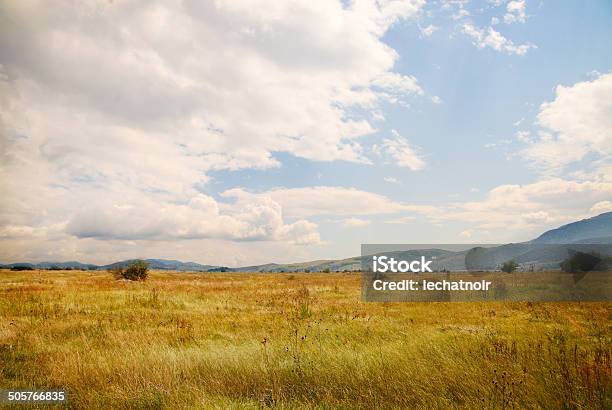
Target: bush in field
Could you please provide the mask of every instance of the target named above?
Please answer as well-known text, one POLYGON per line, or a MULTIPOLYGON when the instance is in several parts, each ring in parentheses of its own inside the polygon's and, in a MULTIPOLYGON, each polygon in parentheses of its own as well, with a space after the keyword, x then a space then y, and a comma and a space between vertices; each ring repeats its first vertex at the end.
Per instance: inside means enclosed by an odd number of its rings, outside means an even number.
POLYGON ((566 272, 570 273, 594 271, 595 270, 602 270, 603 266, 603 258, 599 254, 595 253, 576 252, 561 263, 561 269, 566 272))
POLYGON ((119 267, 112 269, 113 276, 117 279, 126 279, 134 281, 142 280, 143 281, 147 279, 149 267, 148 263, 142 260, 137 260, 132 262, 125 268, 119 267))
POLYGON ((517 262, 513 260, 509 260, 511 261, 504 262, 502 265, 501 269, 502 271, 507 273, 511 273, 517 270, 518 266, 519 266, 517 262))
POLYGON ((28 271, 33 270, 35 269, 31 266, 23 265, 15 265, 17 266, 13 266, 9 269, 12 271, 28 271))

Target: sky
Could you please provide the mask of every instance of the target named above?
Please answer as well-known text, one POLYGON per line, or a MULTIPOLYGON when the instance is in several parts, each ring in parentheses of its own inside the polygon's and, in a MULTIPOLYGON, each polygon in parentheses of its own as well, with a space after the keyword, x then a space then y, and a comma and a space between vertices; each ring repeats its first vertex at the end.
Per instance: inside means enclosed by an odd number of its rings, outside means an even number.
POLYGON ((0 2, 0 262, 76 260, 91 263, 106 263, 129 258, 163 258, 229 266, 358 256, 361 243, 500 243, 530 240, 548 229, 612 210, 612 5, 609 1, 463 0, 375 0, 57 1, 52 8, 44 1, 12 0, 0 2))

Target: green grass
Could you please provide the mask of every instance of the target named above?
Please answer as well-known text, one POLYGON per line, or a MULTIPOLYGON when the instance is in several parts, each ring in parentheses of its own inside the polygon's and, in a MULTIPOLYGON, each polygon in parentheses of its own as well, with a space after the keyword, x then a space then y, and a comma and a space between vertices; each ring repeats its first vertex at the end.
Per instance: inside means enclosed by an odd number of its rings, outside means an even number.
POLYGON ((116 281, 110 274, 97 272, 0 272, 0 388, 65 388, 69 393, 69 406, 75 408, 331 408, 465 407, 470 408, 608 408, 612 405, 610 347, 612 306, 608 303, 365 303, 360 300, 360 276, 355 274, 217 274, 153 273, 147 282, 116 281))

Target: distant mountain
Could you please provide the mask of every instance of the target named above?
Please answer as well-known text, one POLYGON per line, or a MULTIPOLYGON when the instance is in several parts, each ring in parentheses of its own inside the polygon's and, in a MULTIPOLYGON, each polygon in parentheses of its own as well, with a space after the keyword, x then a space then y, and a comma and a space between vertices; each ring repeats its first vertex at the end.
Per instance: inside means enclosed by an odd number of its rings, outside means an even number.
MULTIPOLYGON (((612 211, 597 216, 568 224, 544 233, 534 240, 527 242, 460 251, 451 251, 439 249, 429 249, 389 252, 388 255, 400 259, 407 260, 424 256, 433 261, 432 266, 433 270, 484 270, 497 269, 501 263, 513 259, 522 266, 538 269, 558 268, 560 262, 566 258, 569 253, 577 251, 589 252, 594 251, 606 256, 612 256, 612 211)), ((335 260, 319 260, 297 263, 281 264, 273 263, 235 268, 178 261, 179 260, 146 259, 151 269, 162 270, 204 272, 315 272, 338 271, 355 271, 361 269, 362 261, 369 256, 357 257, 335 260)), ((133 259, 105 265, 86 264, 75 261, 63 262, 15 263, 0 265, 0 268, 29 267, 36 269, 66 269, 103 270, 127 266, 133 259)))
POLYGON ((75 269, 87 270, 90 269, 96 269, 98 265, 90 264, 85 264, 80 262, 74 261, 68 261, 66 262, 51 262, 29 263, 13 263, 2 265, 0 265, 0 268, 26 267, 30 267, 34 269, 68 269, 66 268, 75 269))
POLYGON ((608 244, 595 244, 591 243, 587 244, 580 243, 570 244, 536 244, 527 242, 485 248, 473 248, 465 254, 465 265, 468 270, 477 271, 481 271, 496 270, 505 262, 512 260, 518 263, 522 270, 558 269, 561 263, 576 252, 589 253, 595 253, 607 257, 612 257, 612 246, 608 244))
POLYGON ((298 263, 282 264, 273 263, 261 265, 248 266, 236 268, 231 268, 230 271, 239 272, 305 272, 319 272, 327 270, 327 269, 340 271, 343 270, 349 270, 354 266, 359 266, 360 262, 359 257, 340 260, 318 260, 298 263), (336 269, 331 269, 333 265, 336 269))
MULTIPOLYGON (((326 272, 359 271, 362 267, 362 261, 369 261, 371 256, 357 256, 349 258, 337 260, 318 260, 299 263, 283 264, 270 264, 233 268, 229 271, 238 272, 326 272)), ((465 252, 456 252, 439 249, 421 249, 417 250, 395 251, 385 253, 388 257, 393 257, 398 260, 402 259, 407 260, 423 257, 434 260, 432 267, 437 270, 450 269, 460 269, 465 266, 464 261, 465 252)))
MULTIPOLYGON (((152 259, 145 259, 151 269, 160 270, 189 271, 207 271, 219 267, 212 265, 204 265, 193 262, 183 262, 176 260, 152 259)), ((117 262, 110 264, 97 267, 100 269, 110 269, 120 267, 125 267, 136 259, 131 259, 117 262)))
POLYGON ((612 244, 612 212, 607 212, 594 217, 571 223, 546 232, 531 242, 538 244, 561 244, 584 243, 603 243, 612 244))
MULTIPOLYGON (((61 262, 20 263, 13 263, 0 265, 0 268, 27 267, 34 269, 68 269, 91 270, 103 270, 121 267, 126 267, 129 263, 134 261, 135 259, 116 262, 111 264, 105 265, 86 264, 75 261, 61 262)), ((192 262, 183 262, 176 260, 152 259, 145 259, 151 269, 160 270, 189 271, 208 271, 219 267, 211 265, 204 265, 192 262)))

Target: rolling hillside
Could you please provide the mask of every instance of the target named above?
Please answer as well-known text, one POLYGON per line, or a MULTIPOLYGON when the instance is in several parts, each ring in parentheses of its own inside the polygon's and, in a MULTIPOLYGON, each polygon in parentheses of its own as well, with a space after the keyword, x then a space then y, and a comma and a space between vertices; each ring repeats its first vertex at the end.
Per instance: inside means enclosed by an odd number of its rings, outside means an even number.
POLYGON ((603 243, 612 244, 612 212, 607 212, 594 217, 571 223, 562 226, 544 233, 532 241, 532 243, 543 244, 560 244, 583 243, 603 243))

